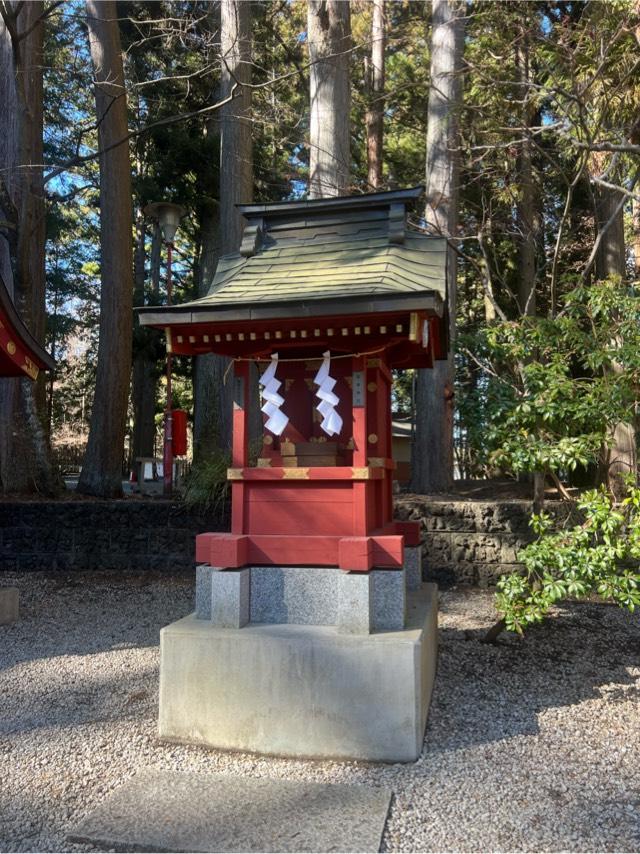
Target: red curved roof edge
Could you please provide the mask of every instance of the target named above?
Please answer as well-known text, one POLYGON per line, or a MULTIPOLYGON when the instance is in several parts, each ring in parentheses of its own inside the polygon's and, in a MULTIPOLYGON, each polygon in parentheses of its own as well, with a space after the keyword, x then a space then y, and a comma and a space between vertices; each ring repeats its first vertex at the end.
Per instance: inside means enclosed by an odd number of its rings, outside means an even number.
POLYGON ((0 276, 0 377, 25 377, 35 380, 40 370, 55 370, 55 361, 35 339, 20 318, 3 279, 0 276))

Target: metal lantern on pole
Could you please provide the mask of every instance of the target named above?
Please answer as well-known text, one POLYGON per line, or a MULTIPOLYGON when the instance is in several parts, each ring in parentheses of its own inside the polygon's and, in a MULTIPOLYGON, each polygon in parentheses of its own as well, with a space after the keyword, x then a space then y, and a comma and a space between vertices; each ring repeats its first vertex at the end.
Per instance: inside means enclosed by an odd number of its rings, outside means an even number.
MULTIPOLYGON (((172 305, 172 258, 175 235, 185 211, 183 207, 177 204, 166 202, 156 202, 146 206, 144 211, 147 216, 158 223, 162 233, 163 241, 167 248, 167 305, 172 305)), ((171 495, 173 486, 173 444, 172 355, 171 348, 167 348, 166 374, 167 392, 164 419, 163 466, 163 492, 165 496, 171 495)))

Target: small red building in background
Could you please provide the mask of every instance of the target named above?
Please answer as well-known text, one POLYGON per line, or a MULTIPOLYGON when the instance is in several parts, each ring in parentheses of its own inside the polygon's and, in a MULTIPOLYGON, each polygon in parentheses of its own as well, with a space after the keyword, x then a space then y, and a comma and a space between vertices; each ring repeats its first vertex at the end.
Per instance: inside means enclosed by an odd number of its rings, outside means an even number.
POLYGON ((203 534, 197 538, 197 561, 220 568, 250 565, 335 566, 351 571, 402 567, 404 545, 419 545, 419 524, 393 520, 392 480, 393 472, 391 417, 392 368, 431 368, 435 359, 446 358, 446 241, 407 228, 406 206, 418 197, 422 188, 416 189, 343 198, 240 206, 247 223, 239 252, 221 258, 208 296, 183 305, 141 309, 141 323, 165 329, 168 349, 177 354, 215 353, 233 358, 234 403, 232 465, 228 472, 232 494, 232 532, 203 534), (249 463, 250 364, 256 362, 262 375, 265 427, 258 459, 249 463))

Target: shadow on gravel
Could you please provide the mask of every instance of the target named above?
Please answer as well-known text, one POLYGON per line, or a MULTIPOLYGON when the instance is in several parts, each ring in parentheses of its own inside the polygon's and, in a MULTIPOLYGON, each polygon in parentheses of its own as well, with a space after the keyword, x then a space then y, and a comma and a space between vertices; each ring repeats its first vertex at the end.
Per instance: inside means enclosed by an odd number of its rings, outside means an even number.
POLYGON ((611 704, 629 698, 640 700, 640 683, 628 670, 640 667, 640 614, 632 615, 612 605, 585 603, 570 603, 560 608, 558 615, 529 631, 523 641, 510 636, 494 647, 480 642, 485 630, 441 629, 438 667, 426 738, 427 752, 433 754, 538 733, 538 714, 549 708, 574 705, 604 695, 611 704))
POLYGON ((0 672, 22 662, 66 656, 84 656, 117 649, 135 649, 158 646, 160 628, 192 612, 194 607, 195 573, 170 575, 159 573, 96 573, 70 575, 33 573, 26 584, 19 576, 15 582, 20 591, 20 620, 13 625, 0 627, 0 672))

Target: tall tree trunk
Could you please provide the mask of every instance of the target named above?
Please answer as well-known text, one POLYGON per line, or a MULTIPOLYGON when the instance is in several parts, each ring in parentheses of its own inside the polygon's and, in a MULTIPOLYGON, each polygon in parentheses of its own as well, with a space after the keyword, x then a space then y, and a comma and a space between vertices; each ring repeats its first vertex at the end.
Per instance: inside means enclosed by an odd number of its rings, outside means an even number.
POLYGON ((316 198, 346 194, 349 190, 351 161, 350 148, 350 80, 349 69, 351 41, 350 4, 339 0, 308 0, 308 26, 307 30, 310 62, 309 198, 316 198))
POLYGON ((95 83, 96 110, 100 156, 100 206, 101 290, 98 358, 95 391, 87 449, 78 487, 79 492, 107 497, 118 497, 122 491, 122 464, 131 366, 133 287, 131 171, 127 134, 127 107, 120 38, 115 0, 86 0, 87 22, 95 83))
MULTIPOLYGON (((154 342, 158 335, 158 331, 136 325, 134 329, 133 338, 132 400, 133 418, 132 463, 139 457, 149 457, 154 456, 156 388, 157 379, 156 372, 156 361, 153 356, 154 342)), ((145 304, 145 226, 141 210, 137 215, 136 230, 136 246, 134 258, 134 302, 137 307, 145 304)), ((156 224, 156 233, 160 229, 156 224)))
MULTIPOLYGON (((596 276, 601 279, 613 276, 626 277, 626 260, 624 230, 624 213, 620 203, 622 195, 618 190, 599 186, 596 190, 596 219, 598 235, 611 220, 603 235, 596 256, 596 276)), ((631 473, 637 474, 637 448, 634 424, 630 422, 619 422, 614 429, 612 445, 604 451, 607 480, 617 494, 623 492, 623 477, 631 473)), ((620 370, 614 363, 612 371, 620 370)))
MULTIPOLYGON (((0 230, 0 272, 24 321, 36 339, 43 341, 45 330, 45 209, 42 168, 43 154, 43 103, 42 96, 43 2, 9 3, 3 5, 0 26, 0 164, 0 219, 12 225, 0 230)), ((52 491, 54 487, 45 428, 46 420, 46 398, 45 377, 41 376, 35 387, 26 379, 0 379, 0 490, 5 492, 52 491)))
POLYGON ((525 32, 522 32, 516 48, 516 65, 520 80, 520 99, 522 106, 522 126, 523 141, 519 151, 517 168, 519 197, 516 209, 516 219, 518 254, 518 300, 521 316, 536 316, 537 255, 542 227, 539 197, 534 176, 533 155, 533 146, 530 129, 534 119, 534 113, 530 105, 530 74, 528 45, 525 32))
MULTIPOLYGON (((433 231, 448 238, 455 236, 458 214, 458 113, 461 89, 460 80, 464 34, 463 7, 454 0, 434 0, 432 19, 431 83, 429 92, 426 166, 426 221, 433 231)), ((449 329, 449 354, 447 359, 435 362, 432 370, 418 370, 416 385, 416 425, 412 454, 412 489, 416 492, 443 492, 451 487, 453 476, 453 392, 454 372, 453 345, 455 337, 457 257, 454 249, 449 245, 447 261, 447 306, 449 329)))
MULTIPOLYGON (((243 231, 243 218, 234 206, 252 201, 253 179, 251 117, 251 89, 241 85, 251 83, 251 5, 241 0, 220 0, 221 75, 219 97, 228 98, 237 82, 241 86, 239 95, 220 110, 220 212, 210 211, 202 217, 199 292, 204 296, 210 287, 219 255, 238 251, 243 231)), ((210 355, 198 358, 195 371, 194 452, 199 459, 218 448, 228 449, 231 444, 232 412, 232 385, 226 374, 229 360, 224 357, 210 355)), ((213 123, 209 123, 208 132, 214 132, 213 123)))
MULTIPOLYGON (((238 251, 243 229, 243 218, 234 206, 252 201, 253 179, 251 119, 251 89, 242 87, 240 95, 223 107, 221 114, 220 175, 220 253, 225 254, 238 251)), ((221 99, 228 97, 232 90, 235 80, 244 85, 251 83, 251 27, 250 4, 239 0, 221 0, 221 99)))
POLYGON ((366 114, 368 183, 370 187, 378 190, 382 185, 384 97, 385 73, 385 0, 373 0, 371 39, 371 57, 366 71, 369 106, 366 114))
MULTIPOLYGON (((219 449, 228 447, 231 429, 229 408, 228 392, 224 385, 224 373, 229 360, 213 354, 207 354, 196 357, 194 367, 194 459, 197 463, 204 460, 219 449)), ((201 246, 200 250, 198 292, 200 296, 205 296, 209 289, 220 253, 219 244, 219 217, 217 209, 207 211, 201 216, 200 229, 201 246)))

